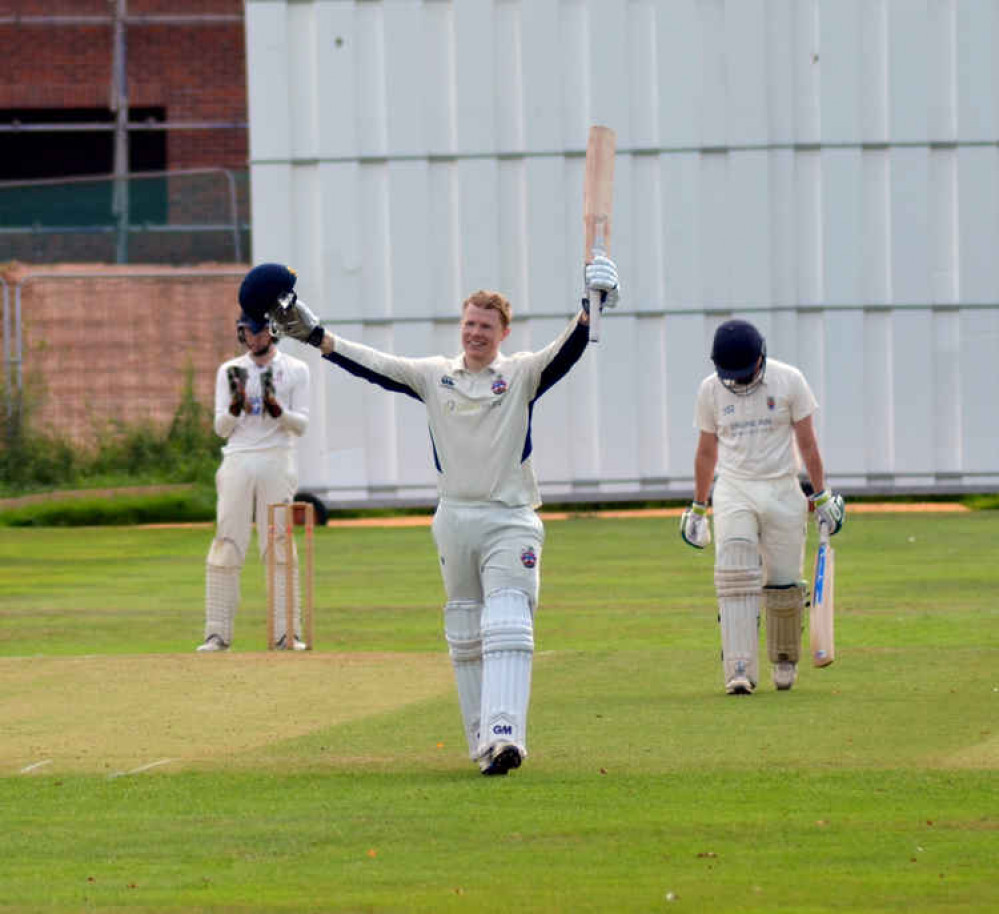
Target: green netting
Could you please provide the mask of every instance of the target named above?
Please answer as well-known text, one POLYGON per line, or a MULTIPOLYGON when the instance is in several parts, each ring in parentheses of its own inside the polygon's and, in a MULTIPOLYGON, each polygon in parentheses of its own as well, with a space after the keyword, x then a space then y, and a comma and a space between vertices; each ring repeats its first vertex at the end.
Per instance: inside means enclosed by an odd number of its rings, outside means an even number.
POLYGON ((31 263, 84 262, 156 263, 182 265, 209 262, 247 262, 250 253, 249 173, 215 170, 209 171, 133 175, 119 183, 107 176, 51 182, 0 183, 0 262, 15 260, 31 263))

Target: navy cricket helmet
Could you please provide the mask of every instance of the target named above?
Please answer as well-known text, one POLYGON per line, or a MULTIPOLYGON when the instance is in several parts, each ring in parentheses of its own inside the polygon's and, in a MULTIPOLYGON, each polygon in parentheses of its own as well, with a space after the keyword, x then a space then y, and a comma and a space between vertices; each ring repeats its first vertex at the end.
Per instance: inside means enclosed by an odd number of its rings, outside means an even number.
POLYGON ((284 265, 275 263, 265 263, 254 267, 244 277, 240 286, 238 298, 241 310, 253 320, 265 322, 269 312, 273 309, 279 298, 293 291, 297 276, 291 269, 284 265))
POLYGON ((719 379, 728 389, 738 393, 747 393, 754 389, 763 378, 766 361, 766 349, 765 340, 755 326, 744 320, 734 319, 722 323, 715 332, 711 354, 719 379))

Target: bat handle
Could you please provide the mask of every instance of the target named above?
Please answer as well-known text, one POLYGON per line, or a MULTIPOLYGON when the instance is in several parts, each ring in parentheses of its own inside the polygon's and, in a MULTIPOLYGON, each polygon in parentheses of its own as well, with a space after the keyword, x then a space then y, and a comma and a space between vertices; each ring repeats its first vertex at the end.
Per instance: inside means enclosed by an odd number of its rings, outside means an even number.
POLYGON ((600 322, 601 312, 601 300, 605 294, 602 290, 590 289, 586 289, 585 293, 590 303, 589 316, 589 342, 594 343, 599 341, 600 322))

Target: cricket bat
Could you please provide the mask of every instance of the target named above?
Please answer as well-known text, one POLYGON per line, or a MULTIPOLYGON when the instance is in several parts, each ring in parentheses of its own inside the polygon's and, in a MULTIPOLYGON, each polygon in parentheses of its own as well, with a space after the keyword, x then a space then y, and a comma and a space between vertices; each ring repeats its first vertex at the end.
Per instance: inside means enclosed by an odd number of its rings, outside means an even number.
MULTIPOLYGON (((584 263, 591 263, 595 254, 602 253, 609 256, 612 226, 614 163, 616 144, 615 131, 605 126, 591 126, 589 130, 585 164, 583 207, 584 239, 584 263)), ((584 294, 591 299, 589 331, 589 340, 596 343, 599 339, 600 305, 596 293, 591 297, 588 290, 584 290, 584 294)))
POLYGON ((811 654, 814 667, 823 667, 832 664, 835 658, 834 627, 834 585, 835 563, 834 549, 830 544, 830 537, 827 526, 820 522, 818 526, 819 532, 819 543, 815 559, 812 587, 812 596, 809 620, 811 654))

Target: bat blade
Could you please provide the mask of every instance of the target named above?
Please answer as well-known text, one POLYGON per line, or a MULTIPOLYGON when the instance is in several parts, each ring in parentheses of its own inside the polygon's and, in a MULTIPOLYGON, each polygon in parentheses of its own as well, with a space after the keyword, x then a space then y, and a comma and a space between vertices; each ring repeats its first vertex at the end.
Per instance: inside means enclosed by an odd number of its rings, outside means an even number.
POLYGON ((813 579, 813 590, 809 620, 810 644, 813 666, 822 667, 832 664, 835 659, 834 616, 835 552, 829 541, 829 536, 820 525, 820 539, 815 561, 813 579))
MULTIPOLYGON (((595 252, 610 253, 613 218, 613 190, 616 137, 614 130, 605 126, 593 126, 589 129, 585 166, 583 206, 584 240, 584 263, 592 262, 595 252)), ((590 340, 596 342, 599 338, 599 302, 592 302, 590 317, 590 340)))

